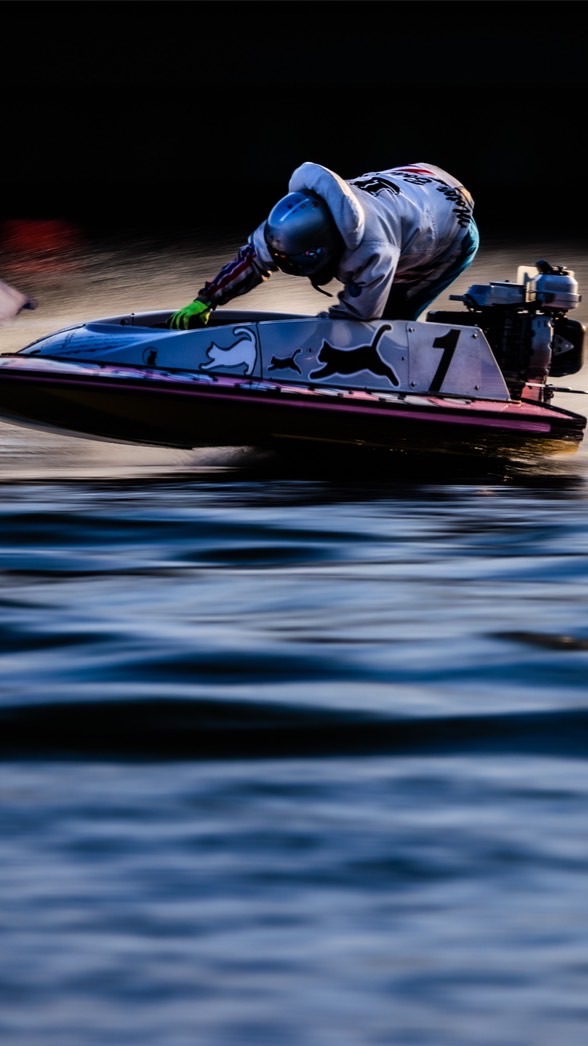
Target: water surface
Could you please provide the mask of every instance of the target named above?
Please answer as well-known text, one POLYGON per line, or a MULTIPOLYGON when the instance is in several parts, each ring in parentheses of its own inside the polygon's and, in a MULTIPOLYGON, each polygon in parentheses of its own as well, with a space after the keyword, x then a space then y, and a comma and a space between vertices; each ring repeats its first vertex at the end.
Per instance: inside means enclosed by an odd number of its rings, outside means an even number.
MULTIPOLYGON (((588 449, 528 466, 456 477, 296 473, 261 467, 241 448, 223 452, 181 452, 104 444, 0 425, 0 705, 1 801, 0 886, 4 929, 0 968, 0 1035, 7 1046, 195 1046, 545 1046, 584 1046, 588 1032, 587 845, 588 751, 588 449)), ((62 325, 92 316, 179 305, 190 299, 235 243, 95 245, 5 254, 2 277, 37 297, 40 306, 0 328, 1 351, 10 351, 62 325)), ((588 255, 567 244, 527 244, 522 251, 490 243, 451 292, 491 279, 516 279, 516 267, 542 258, 574 268, 582 289, 588 288, 588 255)), ((295 280, 279 277, 247 299, 251 307, 320 312, 324 300, 295 280)), ((579 391, 557 397, 562 406, 584 412, 585 372, 562 381, 579 391)), ((574 315, 586 323, 585 304, 574 315)))

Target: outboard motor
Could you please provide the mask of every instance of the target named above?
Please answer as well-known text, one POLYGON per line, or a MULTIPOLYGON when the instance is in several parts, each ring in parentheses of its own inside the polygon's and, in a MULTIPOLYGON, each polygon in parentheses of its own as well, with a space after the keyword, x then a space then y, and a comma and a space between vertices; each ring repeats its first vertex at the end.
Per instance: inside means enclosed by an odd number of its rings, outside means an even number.
MULTIPOLYGON (((463 302, 468 312, 434 310, 426 315, 429 321, 479 326, 485 332, 512 396, 518 398, 528 382, 544 386, 548 376, 573 375, 581 370, 585 362, 584 344, 586 328, 579 321, 567 318, 567 312, 577 307, 581 300, 574 272, 562 266, 554 266, 541 259, 534 268, 519 266, 516 284, 507 281, 472 285, 464 295, 450 295, 450 299, 463 302)), ((548 398, 548 389, 542 389, 542 399, 548 398)))

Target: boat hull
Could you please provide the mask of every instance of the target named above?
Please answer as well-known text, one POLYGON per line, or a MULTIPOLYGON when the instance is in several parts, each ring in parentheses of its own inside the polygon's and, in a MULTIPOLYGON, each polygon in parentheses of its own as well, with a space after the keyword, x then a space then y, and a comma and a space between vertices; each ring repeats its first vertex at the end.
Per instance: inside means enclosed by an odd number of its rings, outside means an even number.
POLYGON ((225 447, 299 448, 308 454, 346 449, 449 456, 500 457, 574 450, 583 438, 586 419, 543 402, 543 388, 527 386, 528 398, 514 400, 483 329, 450 317, 448 322, 356 321, 218 309, 206 328, 177 332, 169 329, 170 312, 130 314, 81 323, 46 336, 13 354, 0 355, 0 418, 10 422, 105 441, 185 449, 225 447))
POLYGON ((173 374, 163 371, 79 362, 73 363, 18 355, 0 358, 0 415, 5 421, 105 441, 185 449, 210 447, 249 446, 278 449, 282 446, 367 449, 404 453, 509 456, 514 453, 574 451, 583 440, 586 418, 561 409, 524 401, 501 401, 455 397, 298 386, 215 375, 173 374))

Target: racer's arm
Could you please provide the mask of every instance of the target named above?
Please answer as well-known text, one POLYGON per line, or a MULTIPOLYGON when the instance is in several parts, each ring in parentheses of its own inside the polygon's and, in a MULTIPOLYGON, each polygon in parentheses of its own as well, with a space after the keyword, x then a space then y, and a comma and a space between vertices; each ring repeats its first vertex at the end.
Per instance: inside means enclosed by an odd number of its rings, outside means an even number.
POLYGON ((37 306, 35 302, 10 285, 0 280, 0 321, 6 320, 15 316, 24 309, 33 309, 37 306))
POLYGON ((241 248, 235 258, 223 266, 213 280, 206 282, 203 288, 198 292, 198 298, 209 303, 212 308, 225 304, 234 298, 246 294, 269 278, 272 270, 259 257, 252 242, 250 241, 241 248))
POLYGON ((256 250, 255 242, 257 234, 253 234, 248 243, 241 247, 234 259, 224 265, 215 277, 204 285, 193 302, 173 314, 169 325, 177 329, 186 329, 193 323, 199 325, 206 324, 213 309, 247 293, 269 278, 276 267, 263 256, 265 252, 256 250))

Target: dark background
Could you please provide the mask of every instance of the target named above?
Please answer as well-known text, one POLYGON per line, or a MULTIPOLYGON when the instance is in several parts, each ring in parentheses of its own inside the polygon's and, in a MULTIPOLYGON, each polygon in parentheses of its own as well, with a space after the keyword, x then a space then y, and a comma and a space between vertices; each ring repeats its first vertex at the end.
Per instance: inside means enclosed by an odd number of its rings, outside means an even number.
POLYGON ((345 177, 406 162, 430 161, 460 176, 474 194, 481 234, 547 232, 584 238, 588 233, 588 190, 585 177, 585 123, 588 76, 588 43, 582 3, 436 2, 223 2, 28 2, 3 3, 4 42, 0 76, 3 97, 2 218, 67 217, 99 232, 126 228, 190 236, 203 227, 252 229, 287 188, 289 174, 304 159, 327 165, 345 177))

